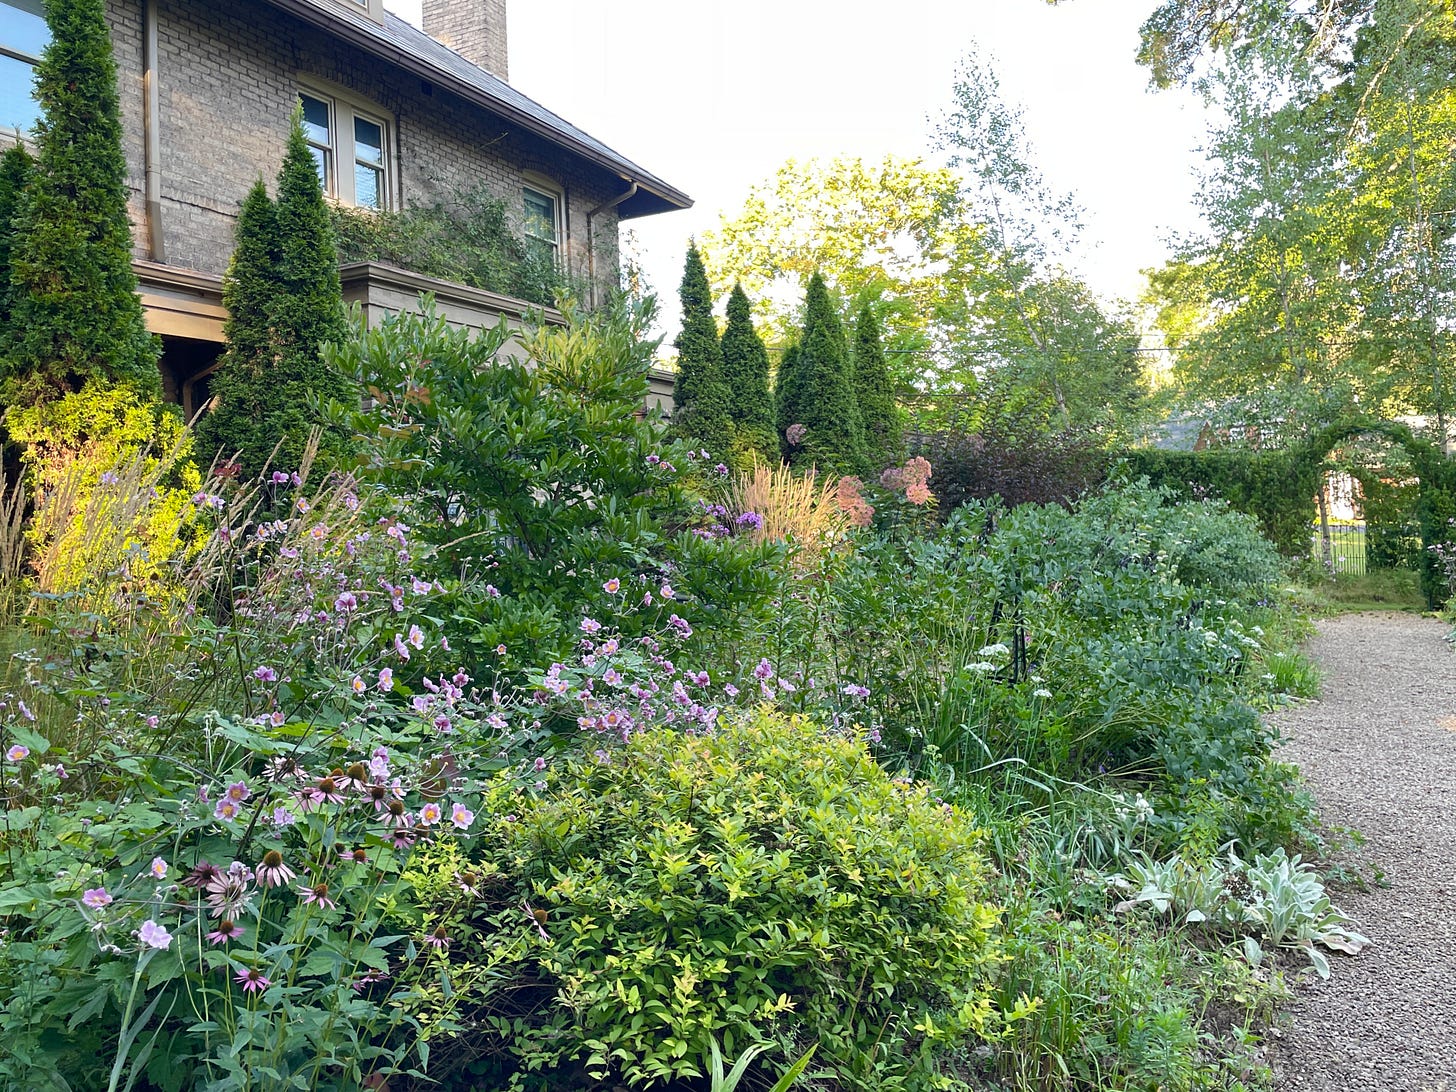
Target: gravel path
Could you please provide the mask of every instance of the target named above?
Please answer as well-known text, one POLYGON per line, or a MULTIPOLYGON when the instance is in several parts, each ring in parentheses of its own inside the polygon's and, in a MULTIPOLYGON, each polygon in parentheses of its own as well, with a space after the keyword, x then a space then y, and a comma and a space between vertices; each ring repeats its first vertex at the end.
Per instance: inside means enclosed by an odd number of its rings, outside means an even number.
POLYGON ((1375 944, 1356 958, 1332 956, 1333 977, 1302 987, 1274 1056, 1281 1092, 1456 1092, 1456 657, 1443 640, 1450 627, 1407 614, 1351 614, 1322 622, 1307 649, 1323 669, 1322 700, 1281 713, 1275 721, 1289 739, 1280 756, 1298 764, 1319 803, 1324 824, 1357 828, 1368 841, 1351 859, 1382 871, 1385 883, 1364 891, 1341 889, 1333 897, 1375 944))

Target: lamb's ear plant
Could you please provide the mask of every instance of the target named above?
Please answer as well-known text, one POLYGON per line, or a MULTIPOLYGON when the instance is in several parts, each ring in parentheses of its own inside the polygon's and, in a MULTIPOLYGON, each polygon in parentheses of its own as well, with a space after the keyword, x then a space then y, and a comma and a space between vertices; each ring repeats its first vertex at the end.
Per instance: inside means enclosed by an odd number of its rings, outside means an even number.
POLYGON ((1355 956, 1371 942, 1353 928, 1349 917, 1333 905, 1317 872, 1297 855, 1291 856, 1282 847, 1246 863, 1228 846, 1225 856, 1201 864, 1176 855, 1164 861, 1145 860, 1128 862, 1124 874, 1108 878, 1116 887, 1132 888, 1132 894, 1114 909, 1126 912, 1146 903, 1160 914, 1171 914, 1176 920, 1237 938, 1249 963, 1257 967, 1265 960, 1265 947, 1301 950, 1321 978, 1330 976, 1330 961, 1315 945, 1355 956))

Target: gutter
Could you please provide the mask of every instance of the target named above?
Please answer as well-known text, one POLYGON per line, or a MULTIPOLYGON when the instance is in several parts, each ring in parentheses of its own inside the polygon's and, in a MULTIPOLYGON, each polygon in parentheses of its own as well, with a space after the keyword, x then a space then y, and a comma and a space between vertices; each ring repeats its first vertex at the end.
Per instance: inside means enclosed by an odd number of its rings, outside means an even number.
POLYGON ((146 212, 149 257, 153 262, 165 263, 166 257, 161 205, 160 132, 160 104, 157 83, 158 49, 158 21, 156 0, 143 0, 143 98, 144 196, 146 212))
POLYGON ((594 217, 605 211, 615 208, 636 195, 639 189, 639 184, 633 180, 625 192, 600 204, 586 213, 586 229, 588 253, 588 280, 590 289, 591 309, 595 310, 598 304, 598 289, 595 271, 596 238, 593 223, 594 217))

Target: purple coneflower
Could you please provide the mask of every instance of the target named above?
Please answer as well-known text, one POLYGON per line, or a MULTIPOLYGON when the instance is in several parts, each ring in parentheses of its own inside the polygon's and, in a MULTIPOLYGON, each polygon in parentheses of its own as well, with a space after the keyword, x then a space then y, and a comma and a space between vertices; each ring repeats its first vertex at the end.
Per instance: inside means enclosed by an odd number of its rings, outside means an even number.
POLYGON ((444 949, 448 947, 450 940, 445 928, 442 924, 436 927, 428 936, 424 938, 424 943, 438 949, 444 949))
POLYGON ((326 909, 333 909, 336 904, 329 896, 329 886, 325 881, 312 886, 301 886, 296 889, 305 905, 316 905, 326 909))
POLYGON ((207 886, 215 879, 221 876, 220 869, 204 860, 198 862, 187 875, 180 880, 181 885, 196 889, 201 889, 207 886))
POLYGON ((216 924, 214 930, 206 935, 206 939, 213 945, 223 944, 241 937, 246 930, 230 919, 224 918, 216 924))
POLYGON ((313 801, 340 804, 344 803, 343 787, 339 782, 339 778, 331 774, 318 779, 310 793, 313 801))
POLYGON ((245 993, 253 993, 260 992, 271 985, 271 980, 254 967, 246 970, 237 972, 235 979, 241 986, 245 993))
POLYGON ((397 829, 403 829, 412 825, 413 817, 400 800, 396 799, 391 799, 386 802, 384 809, 385 813, 385 822, 397 829))
POLYGON ((417 833, 403 826, 394 830, 390 837, 391 845, 397 850, 403 850, 411 848, 417 839, 417 833))
POLYGON ((296 873, 286 865, 280 852, 276 850, 271 850, 266 853, 257 870, 257 876, 261 884, 266 887, 276 887, 285 885, 295 877, 296 873))

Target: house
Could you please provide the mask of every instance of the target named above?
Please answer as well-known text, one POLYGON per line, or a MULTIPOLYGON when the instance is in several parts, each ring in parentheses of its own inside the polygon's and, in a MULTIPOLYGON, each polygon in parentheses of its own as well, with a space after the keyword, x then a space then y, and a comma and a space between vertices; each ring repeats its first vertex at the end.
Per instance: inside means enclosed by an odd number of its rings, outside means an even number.
MULTIPOLYGON (((564 271, 588 286, 589 304, 617 282, 619 222, 691 206, 688 196, 513 88, 508 82, 506 0, 423 0, 424 31, 385 10, 376 0, 106 0, 118 74, 135 243, 134 263, 149 327, 164 339, 163 376, 167 393, 190 413, 205 401, 207 376, 219 357, 225 313, 220 295, 240 202, 257 177, 273 178, 281 162, 295 103, 302 102, 306 130, 330 199, 367 210, 431 205, 483 185, 506 203, 529 247, 553 255, 564 271)), ((520 316, 527 303, 373 262, 343 267, 344 299, 359 302, 371 320, 413 306, 422 290, 435 293, 440 311, 453 322, 477 327, 520 316)), ((22 135, 36 117, 30 73, 48 38, 41 0, 0 0, 0 127, 0 142, 22 135)), ((654 376, 654 399, 671 396, 671 378, 654 376)))

